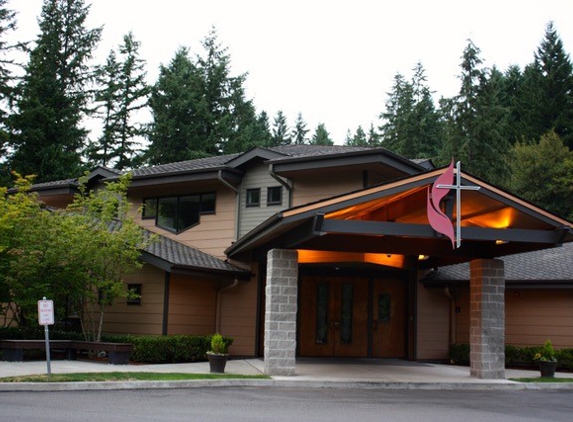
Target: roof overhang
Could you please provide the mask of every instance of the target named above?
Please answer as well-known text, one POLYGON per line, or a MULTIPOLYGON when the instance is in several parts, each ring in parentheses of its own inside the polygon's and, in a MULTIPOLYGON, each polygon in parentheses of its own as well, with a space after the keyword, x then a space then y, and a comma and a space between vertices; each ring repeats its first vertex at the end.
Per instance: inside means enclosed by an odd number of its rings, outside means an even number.
MULTIPOLYGON (((283 211, 265 222, 236 242, 226 252, 229 257, 247 261, 273 248, 280 248, 325 251, 411 255, 423 255, 429 258, 419 262, 421 268, 429 268, 481 258, 492 258, 551 247, 573 240, 573 223, 540 208, 466 173, 461 173, 462 185, 480 186, 478 191, 463 191, 461 195, 461 248, 453 249, 450 240, 435 231, 429 224, 426 210, 428 189, 446 169, 442 168, 381 185, 283 211)), ((456 219, 453 195, 444 200, 444 210, 452 220, 456 219)))

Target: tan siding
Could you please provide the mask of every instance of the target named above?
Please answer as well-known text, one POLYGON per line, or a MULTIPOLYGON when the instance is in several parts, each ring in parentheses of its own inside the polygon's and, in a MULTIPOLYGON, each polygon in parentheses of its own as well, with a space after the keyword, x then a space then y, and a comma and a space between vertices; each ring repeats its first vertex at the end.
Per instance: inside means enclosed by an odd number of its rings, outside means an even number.
POLYGON ((208 279, 172 274, 170 282, 170 299, 168 323, 168 334, 190 334, 201 335, 214 333, 215 329, 215 321, 216 295, 218 287, 218 282, 208 279))
MULTIPOLYGON (((569 290, 516 289, 507 289, 505 295, 506 305, 506 344, 520 346, 539 346, 549 338, 556 347, 573 347, 573 291, 569 290)), ((457 305, 460 309, 460 313, 456 315, 456 343, 469 343, 469 288, 464 288, 458 296, 457 305)))
POLYGON ((540 346, 549 338, 556 347, 573 347, 573 291, 569 290, 506 290, 506 343, 511 345, 528 346, 540 346))
POLYGON ((260 164, 251 166, 244 176, 240 189, 240 236, 244 235, 262 222, 277 212, 288 207, 288 192, 283 186, 282 190, 282 205, 271 205, 267 206, 267 187, 281 186, 279 182, 270 175, 268 165, 260 164), (246 193, 247 189, 254 189, 260 187, 260 206, 256 207, 246 207, 246 193))
POLYGON ((362 173, 355 171, 339 171, 335 173, 326 173, 314 174, 310 177, 298 177, 294 179, 293 196, 293 206, 303 205, 308 203, 357 190, 363 187, 362 173))
MULTIPOLYGON (((156 227, 154 219, 142 219, 139 209, 144 198, 155 196, 164 196, 176 193, 168 191, 163 192, 142 192, 132 193, 129 199, 132 203, 132 215, 138 223, 149 230, 196 248, 220 258, 225 258, 224 251, 235 239, 235 220, 236 194, 227 187, 218 187, 212 186, 201 186, 200 192, 216 191, 216 213, 214 214, 200 216, 200 223, 178 234, 156 227)), ((177 194, 193 193, 191 191, 177 191, 177 194)))
POLYGON ((417 306, 418 310, 417 321, 417 359, 423 360, 442 359, 447 359, 449 346, 449 313, 450 303, 443 291, 424 288, 421 284, 417 283, 418 289, 417 306))
POLYGON ((221 299, 221 334, 228 335, 235 339, 231 350, 232 354, 239 356, 255 356, 255 347, 257 324, 257 274, 250 281, 244 282, 240 282, 238 286, 230 290, 223 292, 221 299))
POLYGON ((164 287, 165 272, 147 264, 143 268, 134 274, 127 275, 123 278, 126 284, 134 284, 138 283, 142 284, 141 305, 127 305, 125 298, 118 299, 105 313, 104 332, 111 333, 152 334, 161 334, 163 321, 164 287))

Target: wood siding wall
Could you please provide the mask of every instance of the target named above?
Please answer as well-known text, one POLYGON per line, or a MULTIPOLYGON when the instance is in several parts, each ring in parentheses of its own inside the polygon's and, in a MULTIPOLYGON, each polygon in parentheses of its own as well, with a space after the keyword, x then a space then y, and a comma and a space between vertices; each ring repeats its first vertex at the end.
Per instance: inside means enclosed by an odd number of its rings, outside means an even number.
POLYGON ((446 359, 448 355, 450 331, 449 314, 450 304, 449 300, 442 289, 430 289, 426 288, 421 284, 417 282, 417 344, 416 359, 423 360, 439 360, 446 359))
MULTIPOLYGON (((505 333, 507 345, 522 346, 540 346, 549 338, 557 348, 573 348, 573 290, 567 289, 552 290, 548 289, 506 289, 505 298, 505 333)), ((450 320, 449 322, 450 303, 443 289, 425 288, 418 284, 418 359, 446 359, 448 354, 450 320), (429 324, 436 325, 432 328, 429 324)), ((455 298, 455 306, 458 312, 454 312, 453 322, 455 327, 452 341, 456 343, 469 343, 469 286, 455 288, 452 292, 455 298)))
MULTIPOLYGON (((564 289, 560 290, 538 289, 507 289, 505 294, 506 310, 506 344, 518 346, 540 346, 549 338, 556 347, 573 348, 573 290, 564 289)), ((469 302, 468 289, 464 288, 460 293, 457 305, 460 309, 460 313, 456 315, 456 342, 461 343, 469 343, 469 302)))
POLYGON ((201 335, 212 334, 215 332, 216 310, 216 299, 219 282, 211 279, 205 279, 175 274, 171 274, 169 298, 168 334, 190 334, 201 335))
POLYGON ((136 273, 125 276, 126 288, 128 284, 142 284, 141 305, 127 305, 125 298, 118 299, 106 312, 104 319, 104 333, 152 334, 161 334, 162 330, 163 316, 165 276, 164 271, 147 264, 136 273))
POLYGON ((357 190, 363 188, 363 176, 361 171, 339 171, 335 172, 329 172, 313 174, 311 176, 299 177, 293 180, 294 184, 293 189, 293 206, 297 206, 357 190))
POLYGON ((240 189, 240 210, 239 237, 244 235, 265 220, 281 210, 288 208, 288 201, 289 193, 285 187, 282 187, 282 201, 280 205, 267 205, 267 188, 272 187, 281 187, 282 185, 270 175, 268 165, 261 163, 248 168, 250 169, 245 173, 240 189), (260 188, 260 205, 257 207, 246 207, 246 193, 247 189, 256 189, 260 188))
POLYGON ((160 192, 156 191, 151 191, 132 193, 129 198, 132 203, 132 214, 138 223, 149 230, 163 235, 220 258, 225 258, 224 250, 230 246, 235 239, 235 226, 236 194, 229 188, 211 184, 205 184, 194 191, 174 190, 167 187, 160 192), (157 197, 190 193, 212 192, 216 192, 216 199, 215 214, 200 215, 200 223, 178 234, 169 231, 155 226, 155 219, 142 219, 140 209, 143 199, 150 197, 157 197))
MULTIPOLYGON (((248 281, 240 281, 237 286, 222 293, 221 298, 220 321, 220 328, 221 334, 230 336, 234 338, 234 342, 230 351, 233 355, 240 356, 254 356, 256 352, 257 310, 258 275, 256 274, 248 281)), ((252 269, 254 273, 258 270, 255 264, 252 269)))

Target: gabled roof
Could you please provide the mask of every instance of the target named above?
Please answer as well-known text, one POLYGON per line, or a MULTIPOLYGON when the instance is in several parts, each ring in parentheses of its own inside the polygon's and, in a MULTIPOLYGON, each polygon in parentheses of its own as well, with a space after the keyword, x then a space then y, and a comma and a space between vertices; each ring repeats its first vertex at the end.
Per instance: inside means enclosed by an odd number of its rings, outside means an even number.
POLYGON ((189 273, 208 273, 238 277, 243 278, 249 277, 250 273, 242 268, 233 265, 214 256, 161 235, 156 234, 156 241, 152 243, 142 252, 144 261, 149 263, 168 272, 189 273))
MULTIPOLYGON (((345 252, 355 252, 412 255, 428 255, 432 258, 421 264, 430 268, 478 258, 490 258, 551 247, 573 240, 573 223, 553 214, 464 172, 461 173, 462 184, 479 186, 480 190, 462 192, 462 236, 464 240, 461 248, 453 249, 449 240, 434 231, 429 224, 427 214, 427 193, 429 188, 446 169, 442 168, 411 176, 402 179, 282 211, 261 224, 236 242, 225 251, 227 255, 236 259, 250 259, 248 254, 259 253, 274 247, 345 252)), ((450 219, 456 215, 450 210, 450 219)))
POLYGON ((242 174, 242 166, 252 160, 258 159, 274 166, 274 170, 278 173, 282 171, 295 171, 325 167, 335 168, 344 165, 358 165, 373 164, 384 165, 396 171, 401 175, 418 173, 427 169, 431 162, 427 160, 408 160, 383 148, 353 147, 335 145, 331 146, 311 145, 285 145, 273 147, 255 147, 243 153, 216 156, 136 169, 132 171, 132 187, 143 186, 159 183, 174 183, 186 181, 205 180, 221 178, 237 180, 242 174))
MULTIPOLYGON (((524 284, 541 284, 546 285, 551 283, 568 284, 573 284, 573 242, 558 247, 502 257, 504 264, 506 282, 513 284, 519 283, 524 284)), ((424 284, 431 286, 440 286, 454 282, 467 282, 470 277, 469 263, 462 263, 438 268, 428 273, 423 280, 424 284)))

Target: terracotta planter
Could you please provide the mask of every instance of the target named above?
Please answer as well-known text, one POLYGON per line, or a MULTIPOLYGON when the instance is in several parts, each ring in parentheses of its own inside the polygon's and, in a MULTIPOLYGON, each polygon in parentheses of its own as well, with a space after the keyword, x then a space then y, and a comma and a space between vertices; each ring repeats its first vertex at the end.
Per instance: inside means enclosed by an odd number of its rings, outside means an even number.
POLYGON ((545 377, 552 378, 555 376, 556 366, 557 368, 557 362, 538 362, 539 370, 540 368, 541 377, 545 377))
POLYGON ((224 373, 225 366, 229 356, 228 354, 216 354, 207 352, 207 356, 210 367, 210 373, 224 373))

